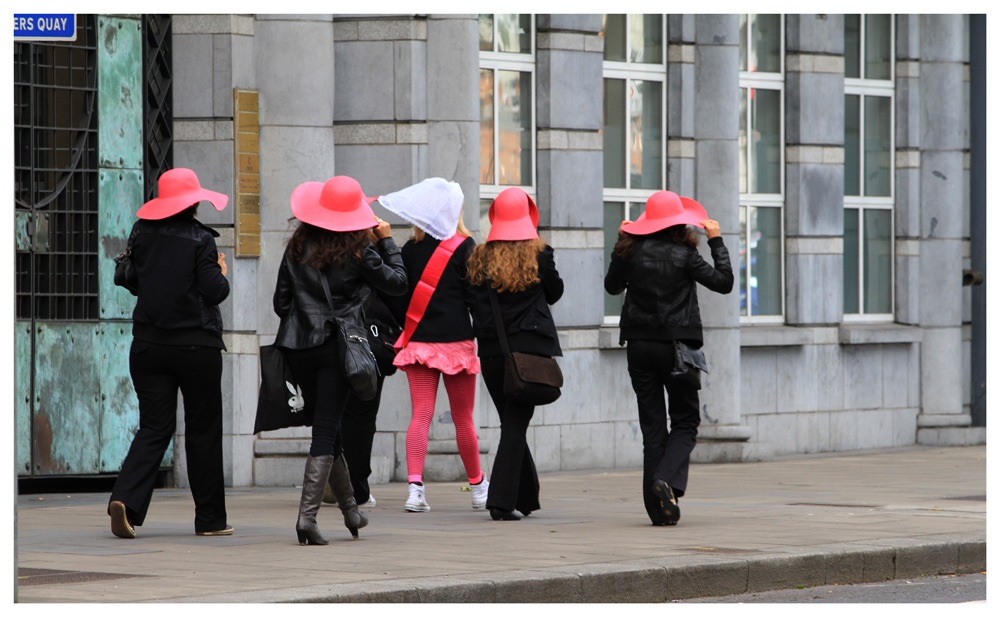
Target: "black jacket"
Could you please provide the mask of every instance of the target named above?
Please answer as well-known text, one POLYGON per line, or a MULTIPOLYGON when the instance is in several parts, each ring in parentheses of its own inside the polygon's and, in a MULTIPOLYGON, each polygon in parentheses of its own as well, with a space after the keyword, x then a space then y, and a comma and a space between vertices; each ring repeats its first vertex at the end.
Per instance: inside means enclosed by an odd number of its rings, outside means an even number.
POLYGON ((624 345, 626 340, 683 340, 696 349, 703 345, 702 327, 695 283, 700 283, 712 291, 727 295, 732 290, 734 279, 728 252, 721 237, 712 238, 708 242, 715 265, 714 269, 703 259, 696 249, 671 242, 662 231, 638 239, 632 256, 625 260, 613 254, 605 282, 605 290, 614 296, 627 290, 620 323, 620 344, 624 345))
POLYGON ((287 248, 280 264, 273 300, 274 311, 281 319, 274 345, 294 349, 306 349, 322 345, 334 331, 335 321, 339 319, 364 327, 365 323, 364 311, 367 306, 374 287, 390 295, 404 294, 407 288, 407 278, 399 250, 391 238, 385 238, 365 249, 360 260, 349 259, 339 266, 331 266, 322 271, 289 258, 287 248), (321 276, 327 279, 332 301, 332 308, 321 282, 321 276))
MULTIPOLYGON (((497 293, 500 310, 510 350, 554 357, 562 355, 556 330, 549 306, 560 299, 564 290, 564 285, 555 266, 553 249, 548 246, 538 255, 539 281, 524 291, 497 293)), ((473 286, 475 294, 473 309, 473 319, 480 357, 502 356, 488 289, 485 285, 473 286)))
POLYGON ((205 345, 223 348, 221 335, 223 326, 219 305, 230 293, 229 283, 222 274, 215 239, 220 234, 193 218, 174 216, 161 220, 138 220, 133 227, 134 238, 132 256, 138 280, 138 294, 133 316, 133 335, 136 339, 168 345, 205 345))
MULTIPOLYGON (((475 296, 467 277, 467 261, 476 241, 469 236, 458 246, 445 267, 423 317, 409 340, 423 342, 453 342, 473 339, 473 329, 470 314, 475 296)), ((398 323, 405 325, 405 315, 415 288, 423 274, 426 265, 441 242, 426 235, 424 240, 419 242, 412 240, 406 242, 402 248, 402 257, 409 279, 408 292, 403 296, 393 298, 390 305, 398 323)))

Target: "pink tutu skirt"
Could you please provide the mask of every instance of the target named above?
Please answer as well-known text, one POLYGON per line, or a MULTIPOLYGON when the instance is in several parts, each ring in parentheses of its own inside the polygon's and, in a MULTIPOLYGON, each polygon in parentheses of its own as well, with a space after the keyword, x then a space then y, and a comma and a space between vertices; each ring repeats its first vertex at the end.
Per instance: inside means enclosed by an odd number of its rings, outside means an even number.
POLYGON ((473 340, 467 340, 454 342, 440 343, 410 341, 407 345, 396 354, 393 364, 406 372, 408 365, 418 364, 438 370, 443 373, 451 375, 459 374, 464 371, 470 374, 476 374, 480 372, 480 363, 476 353, 476 348, 473 340))

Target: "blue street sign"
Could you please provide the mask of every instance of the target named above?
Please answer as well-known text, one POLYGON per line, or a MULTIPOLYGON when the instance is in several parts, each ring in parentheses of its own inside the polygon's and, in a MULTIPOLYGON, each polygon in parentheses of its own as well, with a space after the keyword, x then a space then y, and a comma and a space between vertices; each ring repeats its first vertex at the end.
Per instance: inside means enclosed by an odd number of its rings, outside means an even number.
POLYGON ((76 41, 76 14, 46 14, 14 14, 14 41, 76 41))

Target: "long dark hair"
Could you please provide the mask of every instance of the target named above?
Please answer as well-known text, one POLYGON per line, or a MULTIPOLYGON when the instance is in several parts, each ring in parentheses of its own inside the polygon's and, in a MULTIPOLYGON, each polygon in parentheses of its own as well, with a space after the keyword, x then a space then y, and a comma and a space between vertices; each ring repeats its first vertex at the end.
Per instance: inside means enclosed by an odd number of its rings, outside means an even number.
POLYGON ((633 255, 636 243, 639 239, 646 237, 654 237, 661 238, 674 243, 694 248, 698 247, 699 239, 690 225, 678 224, 646 236, 637 236, 620 230, 618 240, 613 249, 613 253, 622 259, 628 259, 633 255))
POLYGON ((287 242, 289 256, 293 260, 322 270, 331 265, 338 266, 342 265, 348 257, 359 260, 364 250, 372 241, 372 232, 368 229, 345 232, 330 231, 301 221, 287 242))

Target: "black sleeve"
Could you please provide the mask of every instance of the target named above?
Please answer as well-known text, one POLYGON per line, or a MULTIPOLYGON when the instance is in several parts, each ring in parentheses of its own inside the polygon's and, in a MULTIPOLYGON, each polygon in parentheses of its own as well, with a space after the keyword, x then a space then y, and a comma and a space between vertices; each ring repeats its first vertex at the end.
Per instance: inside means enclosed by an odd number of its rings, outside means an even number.
POLYGON ((554 258, 554 251, 550 246, 546 246, 538 257, 539 275, 543 289, 546 301, 549 305, 554 304, 562 297, 564 289, 564 284, 556 268, 554 258))
POLYGON ((204 238, 198 245, 196 252, 196 263, 195 267, 198 291, 208 305, 217 305, 226 299, 231 291, 227 278, 222 275, 221 267, 218 262, 218 252, 214 237, 206 233, 204 238))
POLYGON ((390 236, 378 241, 376 245, 370 245, 364 251, 361 261, 361 268, 362 276, 376 289, 381 291, 390 296, 399 296, 404 294, 408 291, 407 273, 399 249, 390 236))
POLYGON ((457 264, 463 291, 464 300, 470 315, 473 314, 475 303, 475 291, 468 276, 468 261, 470 256, 476 245, 475 241, 470 235, 460 246, 456 256, 459 260, 457 264))
POLYGON ((721 236, 709 239, 708 243, 710 248, 715 266, 714 268, 705 261, 697 251, 692 251, 687 264, 687 270, 694 280, 711 290, 721 294, 727 294, 733 289, 734 277, 728 251, 721 236))
POLYGON ((274 312, 280 317, 284 317, 290 313, 294 300, 294 292, 292 286, 289 261, 286 253, 280 262, 276 285, 272 300, 274 312))
POLYGON ((626 289, 628 284, 627 273, 627 260, 612 252, 609 268, 604 281, 604 287, 607 292, 612 295, 616 295, 620 294, 626 289))

